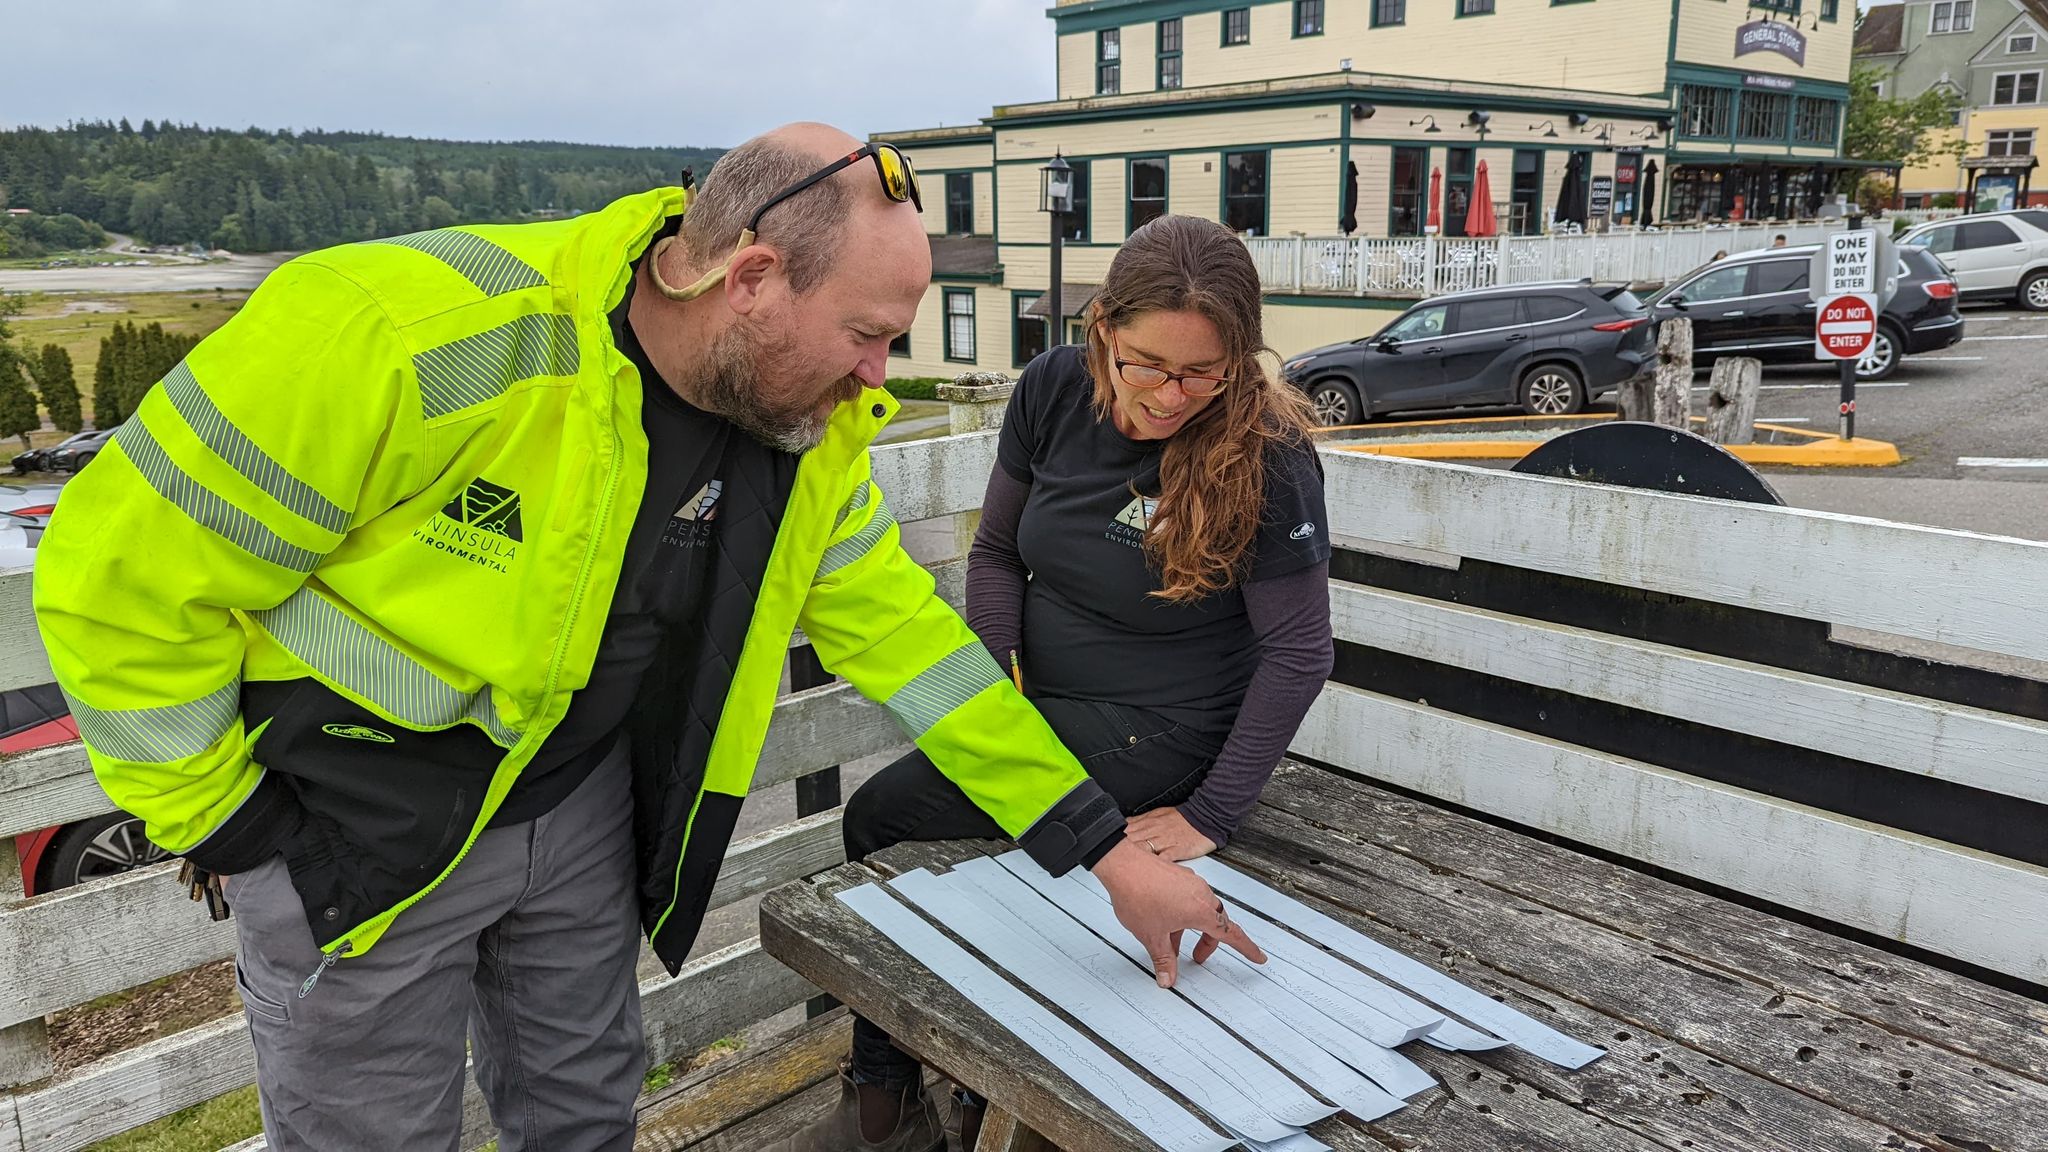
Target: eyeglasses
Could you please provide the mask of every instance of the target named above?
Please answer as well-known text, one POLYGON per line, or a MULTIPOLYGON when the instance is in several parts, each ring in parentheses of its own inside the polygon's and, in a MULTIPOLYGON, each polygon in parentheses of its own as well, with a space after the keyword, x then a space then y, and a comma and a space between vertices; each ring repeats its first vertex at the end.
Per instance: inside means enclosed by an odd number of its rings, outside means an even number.
MULTIPOLYGON (((913 164, 896 146, 888 144, 867 144, 775 194, 754 211, 734 247, 734 255, 755 242, 761 221, 769 210, 866 158, 872 158, 885 196, 894 203, 909 203, 921 213, 922 204, 913 164)), ((732 257, 686 288, 676 289, 662 280, 659 269, 661 254, 679 238, 671 235, 658 243, 653 251, 650 269, 655 285, 670 300, 687 301, 705 293, 722 281, 727 272, 732 257)))
POLYGON ((1112 337, 1113 364, 1120 378, 1130 386, 1147 391, 1163 387, 1169 380, 1179 380, 1184 392, 1193 397, 1205 397, 1215 395, 1231 382, 1231 378, 1182 373, 1171 373, 1151 365, 1121 359, 1116 338, 1112 337))

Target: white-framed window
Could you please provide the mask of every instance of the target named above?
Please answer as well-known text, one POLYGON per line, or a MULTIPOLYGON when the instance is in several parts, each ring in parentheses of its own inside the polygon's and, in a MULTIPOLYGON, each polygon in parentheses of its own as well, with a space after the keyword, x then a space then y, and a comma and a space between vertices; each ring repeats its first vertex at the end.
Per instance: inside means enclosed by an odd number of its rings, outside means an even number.
POLYGON ((1986 156, 2024 156, 2034 154, 2035 130, 2031 129, 1992 130, 1987 134, 1986 156))
POLYGON ((2042 71, 2000 73, 1995 75, 1991 100, 1992 105, 2009 105, 2032 104, 2040 102, 2042 71))
POLYGON ((2007 54, 2030 54, 2036 51, 2037 45, 2037 38, 2035 34, 2030 33, 2014 34, 2008 38, 2005 49, 2007 54))
POLYGON ((1930 21, 1930 33, 1937 34, 1955 32, 1968 32, 1973 28, 1974 0, 1939 0, 1931 6, 1930 21))

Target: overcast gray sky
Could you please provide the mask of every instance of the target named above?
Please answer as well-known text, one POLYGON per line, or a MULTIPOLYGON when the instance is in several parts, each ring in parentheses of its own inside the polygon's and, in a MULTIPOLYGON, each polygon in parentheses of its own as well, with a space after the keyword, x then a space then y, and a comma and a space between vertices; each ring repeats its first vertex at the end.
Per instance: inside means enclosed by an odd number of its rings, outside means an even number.
POLYGON ((965 123, 987 115, 991 106, 1053 96, 1053 33, 1043 0, 433 0, 0 0, 0 126, 55 126, 74 119, 165 118, 208 126, 347 129, 457 139, 550 139, 628 145, 727 146, 787 119, 824 119, 855 133, 965 123))

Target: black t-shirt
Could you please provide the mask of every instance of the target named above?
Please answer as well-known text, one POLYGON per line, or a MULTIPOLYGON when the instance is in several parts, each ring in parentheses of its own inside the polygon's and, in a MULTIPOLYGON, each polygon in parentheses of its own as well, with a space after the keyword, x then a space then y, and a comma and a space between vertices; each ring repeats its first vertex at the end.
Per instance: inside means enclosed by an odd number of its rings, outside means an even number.
POLYGON ((631 289, 611 317, 617 347, 637 366, 643 382, 642 424, 648 441, 648 481, 628 538, 619 581, 587 686, 573 694, 567 714, 541 747, 492 821, 500 826, 537 818, 565 800, 614 746, 667 629, 693 623, 705 608, 718 542, 717 521, 724 476, 744 452, 772 452, 722 418, 688 405, 656 372, 627 320, 631 289))
MULTIPOLYGON (((1031 693, 1111 702, 1156 709, 1201 732, 1227 732, 1258 663, 1258 650, 1237 585, 1190 603, 1172 603, 1150 595, 1163 585, 1141 548, 1160 495, 1159 466, 1164 441, 1133 441, 1094 410, 1093 386, 1079 348, 1066 346, 1041 355, 1026 368, 1013 395, 999 439, 999 466, 1031 488, 1018 524, 1018 552, 1031 574, 1025 593, 1023 672, 1031 693)), ((1274 577, 1325 561, 1330 555, 1321 465, 1307 442, 1268 450, 1262 517, 1242 571, 1245 582, 1274 577)))

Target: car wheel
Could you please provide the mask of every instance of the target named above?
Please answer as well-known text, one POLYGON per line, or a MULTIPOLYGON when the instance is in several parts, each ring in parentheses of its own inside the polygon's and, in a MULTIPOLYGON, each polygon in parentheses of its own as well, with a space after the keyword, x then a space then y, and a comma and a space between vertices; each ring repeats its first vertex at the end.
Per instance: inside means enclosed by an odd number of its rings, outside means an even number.
POLYGON ((1309 383, 1307 393, 1314 410, 1317 423, 1323 427, 1333 427, 1361 423, 1365 417, 1365 410, 1358 392, 1350 382, 1336 377, 1327 377, 1309 383))
POLYGON ((2037 312, 2048 311, 2048 271, 2034 272, 2021 283, 2017 295, 2017 301, 2024 309, 2037 312))
POLYGON ((1884 379, 1892 374, 1897 366, 1902 342, 1890 325, 1881 324, 1869 349, 1856 362, 1855 374, 1858 381, 1875 381, 1884 379))
POLYGON ((42 881, 39 890, 50 891, 125 872, 170 859, 170 854, 145 838, 143 821, 129 814, 116 812, 66 826, 48 846, 41 865, 42 881))
POLYGON ((72 470, 74 474, 80 471, 94 459, 96 453, 82 453, 73 460, 72 465, 72 470))
POLYGON ((1578 374, 1569 366, 1561 364, 1545 364, 1529 370, 1523 378, 1520 394, 1521 406, 1529 415, 1552 416, 1576 414, 1584 408, 1586 401, 1584 386, 1578 374))

